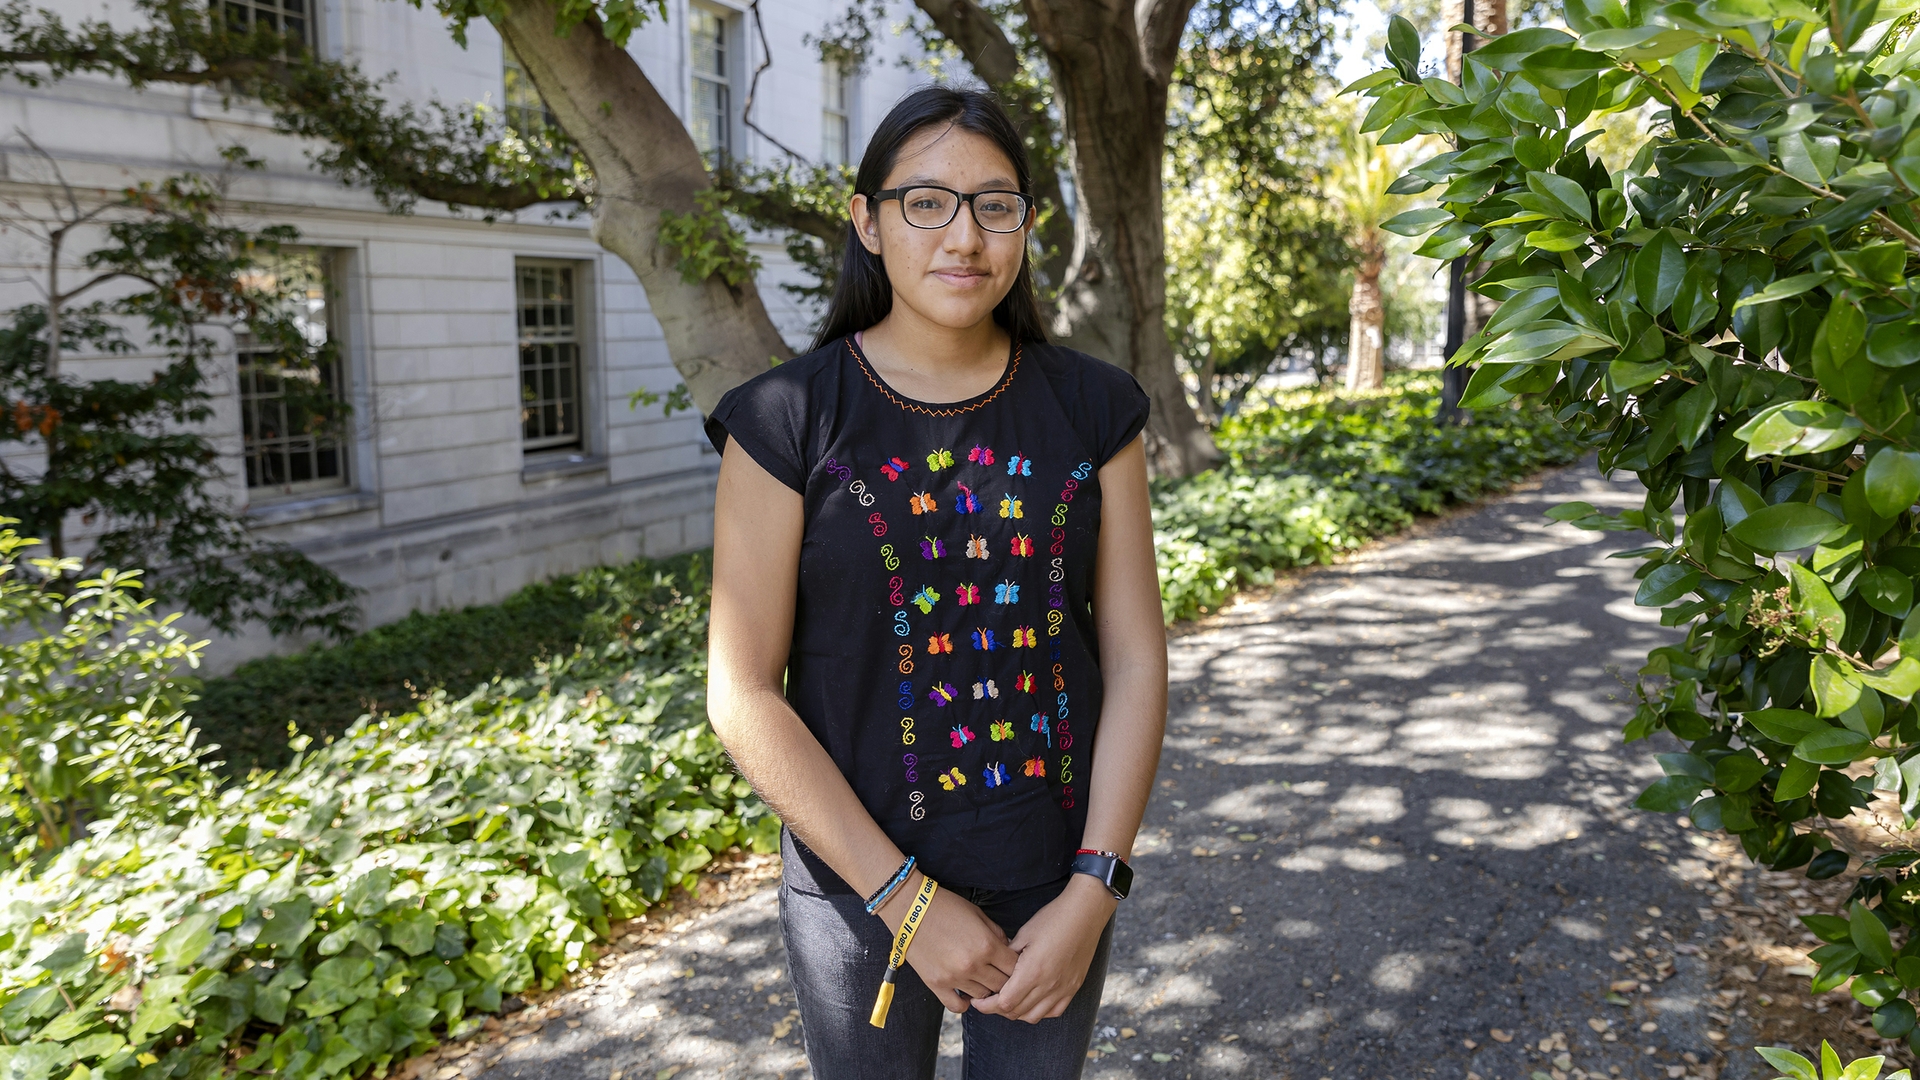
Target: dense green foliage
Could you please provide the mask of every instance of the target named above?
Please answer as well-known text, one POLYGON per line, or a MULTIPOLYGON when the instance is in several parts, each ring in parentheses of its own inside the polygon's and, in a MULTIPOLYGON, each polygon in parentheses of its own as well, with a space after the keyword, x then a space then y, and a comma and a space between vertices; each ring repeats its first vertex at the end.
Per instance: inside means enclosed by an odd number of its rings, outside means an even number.
POLYGON ((1549 464, 1573 460, 1579 444, 1537 407, 1487 409, 1477 414, 1471 426, 1438 423, 1438 378, 1398 376, 1384 393, 1351 397, 1317 390, 1282 394, 1225 422, 1217 438, 1228 459, 1221 467, 1182 482, 1156 485, 1155 522, 1164 609, 1170 621, 1201 614, 1241 589, 1271 582, 1276 571, 1324 562, 1429 513, 1510 484, 1549 464))
POLYGON ((187 688, 169 677, 180 664, 197 662, 199 646, 176 630, 177 615, 156 620, 149 613, 154 601, 137 597, 140 573, 108 571, 82 580, 79 559, 19 561, 31 542, 11 530, 12 519, 0 518, 0 719, 0 865, 19 865, 63 846, 83 832, 89 822, 121 815, 149 822, 167 820, 181 801, 204 797, 212 791, 185 714, 187 688))
POLYGON ((47 221, 8 202, 4 226, 37 238, 43 300, 0 315, 0 510, 61 556, 67 554, 64 530, 72 517, 103 523, 89 545, 91 566, 147 566, 149 590, 230 632, 257 620, 277 634, 306 629, 347 637, 357 613, 353 589, 289 545, 259 539, 216 489, 227 480, 213 439, 196 429, 213 415, 211 384, 226 333, 247 341, 255 364, 280 374, 289 413, 322 429, 338 421, 345 407, 322 389, 318 371, 331 347, 309 341, 299 301, 310 283, 283 272, 282 250, 299 238, 289 226, 245 229, 221 219, 222 188, 204 177, 190 175, 128 189, 118 198, 84 210, 58 185, 49 186, 47 221), (125 356, 145 349, 166 357, 149 378, 86 378, 74 371, 74 356, 125 356), (74 287, 60 286, 73 229, 99 227, 105 242, 78 258, 86 272, 74 287), (106 285, 125 290, 112 298, 97 297, 106 285))
MULTIPOLYGON (((1513 32, 1471 54, 1461 87, 1420 76, 1417 33, 1400 21, 1389 36, 1392 69, 1362 80, 1374 103, 1368 122, 1388 139, 1446 131, 1456 147, 1410 170, 1403 190, 1439 189, 1437 206, 1389 223, 1410 233, 1433 231, 1422 250, 1437 257, 1474 256, 1486 266, 1477 288, 1504 303, 1459 359, 1480 361, 1465 398, 1484 405, 1535 392, 1599 448, 1601 467, 1635 472, 1648 491, 1642 508, 1610 516, 1576 503, 1555 513, 1581 527, 1647 530, 1637 601, 1686 631, 1680 644, 1656 649, 1643 669, 1628 740, 1669 732, 1685 751, 1658 755, 1665 774, 1637 803, 1734 834, 1757 862, 1832 878, 1854 860, 1830 830, 1882 792, 1896 796, 1909 830, 1920 803, 1920 615, 1914 612, 1914 576, 1920 573, 1920 424, 1913 409, 1920 386, 1920 215, 1920 53, 1911 0, 1709 0, 1667 3, 1570 0, 1565 14, 1573 34, 1540 27, 1513 32), (1626 169, 1608 173, 1573 130, 1592 114, 1630 110, 1649 100, 1665 108, 1626 169)), ((1844 911, 1803 917, 1820 939, 1813 992, 1850 986, 1882 1036, 1919 1038, 1910 994, 1920 989, 1920 849, 1869 853, 1844 911)))
MULTIPOLYGON (((18 1080, 182 1077, 265 1071, 297 1080, 358 1074, 431 1046, 439 1032, 462 1033, 509 993, 554 983, 586 961, 612 920, 635 915, 732 846, 773 850, 778 824, 736 775, 704 720, 706 584, 695 566, 680 575, 609 572, 590 585, 607 603, 582 621, 595 644, 540 667, 528 678, 495 681, 460 699, 433 692, 402 716, 366 717, 330 743, 218 793, 193 754, 173 755, 166 805, 105 801, 86 836, 0 876, 0 1069, 18 1080), (640 598, 652 601, 645 627, 628 621, 640 598)), ((166 636, 134 622, 112 629, 130 640, 131 653, 96 634, 70 655, 71 698, 106 687, 96 655, 118 655, 148 683, 141 701, 178 702, 184 693, 144 662, 137 635, 166 636)), ((104 580, 65 610, 140 614, 115 581, 104 580)), ((16 537, 0 531, 0 584, 18 576, 16 537)), ((9 714, 37 718, 40 703, 9 700, 9 714)), ((32 627, 9 622, 0 628, 8 636, 32 627)))
POLYGON ((229 773, 242 776, 251 766, 277 767, 287 759, 287 726, 320 741, 338 735, 361 714, 406 712, 429 690, 445 688, 459 695, 496 677, 526 675, 542 660, 565 657, 582 645, 598 649, 629 644, 635 627, 656 626, 663 615, 678 608, 686 583, 702 581, 702 556, 692 555, 661 561, 641 560, 620 568, 592 570, 525 587, 497 604, 429 614, 423 612, 362 634, 338 646, 315 647, 298 654, 251 661, 224 678, 208 680, 192 710, 205 740, 219 745, 229 773), (617 624, 604 612, 621 611, 617 624))
MULTIPOLYGON (((1772 1066, 1783 1074, 1773 1080, 1878 1080, 1885 1060, 1882 1056, 1862 1058, 1843 1064, 1829 1043, 1823 1039, 1820 1050, 1820 1060, 1817 1067, 1813 1061, 1787 1049, 1774 1047, 1756 1047, 1756 1052, 1772 1066)), ((1910 1070, 1900 1069, 1886 1076, 1886 1080, 1911 1080, 1910 1070)))

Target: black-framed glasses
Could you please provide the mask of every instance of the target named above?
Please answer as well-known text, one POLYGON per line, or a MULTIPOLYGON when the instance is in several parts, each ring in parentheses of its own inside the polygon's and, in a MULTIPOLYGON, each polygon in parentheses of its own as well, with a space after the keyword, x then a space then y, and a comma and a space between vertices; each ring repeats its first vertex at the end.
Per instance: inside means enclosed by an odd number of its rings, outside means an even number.
POLYGON ((911 187, 888 189, 875 192, 869 198, 876 201, 900 199, 907 224, 922 229, 943 229, 954 220, 962 203, 970 203, 975 220, 983 230, 998 233, 1018 232, 1027 220, 1033 200, 1019 192, 999 190, 963 193, 939 186, 919 185, 911 187))

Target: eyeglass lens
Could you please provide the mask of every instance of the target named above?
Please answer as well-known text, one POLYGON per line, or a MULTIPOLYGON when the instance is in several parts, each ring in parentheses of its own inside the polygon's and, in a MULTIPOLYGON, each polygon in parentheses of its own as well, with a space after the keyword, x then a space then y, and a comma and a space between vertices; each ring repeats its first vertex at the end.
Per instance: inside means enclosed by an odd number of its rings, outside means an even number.
MULTIPOLYGON (((915 227, 931 229, 943 228, 956 218, 961 196, 941 188, 923 187, 907 189, 902 195, 902 204, 907 222, 915 227)), ((977 193, 972 198, 973 214, 981 228, 995 232, 1015 232, 1022 226, 1027 215, 1025 198, 1018 193, 990 191, 977 193)))

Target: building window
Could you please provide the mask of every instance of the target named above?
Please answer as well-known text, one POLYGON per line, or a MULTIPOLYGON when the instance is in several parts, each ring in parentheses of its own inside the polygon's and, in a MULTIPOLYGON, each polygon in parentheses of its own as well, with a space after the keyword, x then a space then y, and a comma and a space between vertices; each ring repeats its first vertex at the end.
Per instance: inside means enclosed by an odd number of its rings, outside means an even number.
POLYGON ((844 165, 850 162, 850 129, 849 114, 850 78, 837 61, 829 59, 823 63, 824 84, 823 93, 823 161, 830 165, 844 165))
POLYGON ((581 348, 577 318, 576 271, 571 264, 548 261, 522 260, 517 264, 519 324, 522 445, 528 451, 580 446, 582 439, 581 348))
POLYGON ((539 135, 545 128, 557 128, 557 122, 521 63, 511 49, 503 45, 504 118, 508 127, 524 137, 539 135))
POLYGON ((246 483, 251 493, 294 495, 349 485, 340 404, 344 399, 344 381, 338 348, 331 347, 330 260, 319 250, 286 251, 262 272, 278 279, 264 284, 289 288, 296 306, 292 317, 318 355, 314 362, 290 366, 273 351, 255 347, 243 337, 238 344, 238 377, 246 483))
POLYGON ((306 45, 312 45, 309 24, 309 0, 213 0, 211 8, 221 16, 230 30, 240 33, 251 33, 258 29, 284 34, 306 45))
POLYGON ((692 59, 692 104, 689 127, 696 145, 702 154, 714 159, 725 159, 731 152, 731 91, 727 36, 728 23, 723 16, 706 8, 692 7, 689 13, 689 30, 692 59))

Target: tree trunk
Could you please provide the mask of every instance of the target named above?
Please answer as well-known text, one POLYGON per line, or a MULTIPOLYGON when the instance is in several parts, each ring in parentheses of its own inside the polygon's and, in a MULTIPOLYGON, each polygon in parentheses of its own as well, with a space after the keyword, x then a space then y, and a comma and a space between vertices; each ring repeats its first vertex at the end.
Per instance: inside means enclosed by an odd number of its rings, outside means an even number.
POLYGON ((1035 266, 1048 289, 1058 289, 1068 268, 1072 251, 1073 227, 1058 174, 1048 152, 1054 136, 1044 95, 1020 84, 1021 62, 1018 50, 993 17, 974 0, 915 0, 916 6, 931 19, 936 29, 954 45, 979 79, 1001 97, 1027 146, 1034 195, 1054 211, 1033 237, 1042 254, 1035 266))
POLYGON ((1181 34, 1195 0, 1024 0, 1028 19, 1049 59, 1056 99, 1063 112, 1077 205, 1072 256, 1059 294, 1053 331, 1062 342, 1127 368, 1152 398, 1153 414, 1147 431, 1149 460, 1158 475, 1185 476, 1208 467, 1221 455, 1185 394, 1165 327, 1165 262, 1162 182, 1168 89, 1181 34))
POLYGON ((1385 252, 1377 241, 1361 245, 1361 258, 1356 268, 1350 303, 1351 316, 1346 383, 1347 390, 1374 390, 1384 387, 1384 307, 1379 282, 1385 252))
POLYGON ((662 212, 697 213, 696 194, 711 187, 708 171, 690 135, 627 51, 612 44, 592 15, 561 36, 555 33, 557 10, 550 0, 514 0, 504 6, 495 23, 558 121, 592 168, 596 184, 591 233, 599 244, 625 261, 641 280, 653 314, 662 326, 668 351, 699 408, 709 412, 725 392, 792 354, 771 321, 753 282, 731 287, 717 275, 690 284, 681 277, 678 254, 658 243, 662 212))
POLYGON ((1223 415, 1216 393, 1216 382, 1217 360, 1214 351, 1210 348, 1198 374, 1197 383, 1199 390, 1200 406, 1208 423, 1217 423, 1223 415))

